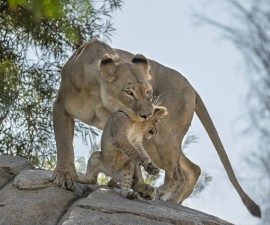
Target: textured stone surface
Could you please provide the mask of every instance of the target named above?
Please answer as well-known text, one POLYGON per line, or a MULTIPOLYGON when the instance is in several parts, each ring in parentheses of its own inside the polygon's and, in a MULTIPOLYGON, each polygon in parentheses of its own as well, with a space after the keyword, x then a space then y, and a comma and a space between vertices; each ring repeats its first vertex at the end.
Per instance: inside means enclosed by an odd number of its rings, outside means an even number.
POLYGON ((87 224, 104 225, 136 225, 140 224, 145 225, 167 225, 171 224, 180 225, 228 225, 229 223, 213 216, 179 205, 171 203, 159 201, 129 200, 120 196, 118 189, 111 190, 105 187, 101 187, 76 184, 73 191, 64 190, 54 185, 49 179, 52 171, 33 169, 32 165, 22 157, 0 156, 0 225, 72 225, 76 224, 81 225, 87 224))
POLYGON ((53 183, 48 180, 52 171, 40 170, 23 170, 15 177, 14 181, 5 186, 0 192, 0 224, 7 225, 31 224, 44 225, 57 224, 57 222, 68 209, 70 205, 80 197, 82 197, 83 193, 88 190, 87 186, 82 187, 78 185, 76 185, 75 191, 70 191, 55 187, 53 183))
POLYGON ((45 225, 56 224, 58 220, 68 207, 70 203, 71 203, 78 198, 74 193, 70 191, 62 190, 56 187, 51 187, 39 190, 20 190, 11 184, 10 184, 0 191, 0 216, 0 224, 11 225, 27 224, 32 225, 33 224, 41 225, 45 225))
POLYGON ((21 170, 28 169, 32 169, 34 168, 33 165, 24 158, 19 156, 12 156, 2 155, 4 156, 0 156, 0 189, 3 187, 14 178, 14 176, 18 174, 21 170))
POLYGON ((91 193, 87 198, 81 199, 70 213, 69 211, 69 217, 59 224, 67 225, 76 224, 76 220, 81 222, 78 224, 128 224, 163 224, 204 225, 228 225, 229 223, 223 220, 189 208, 171 203, 168 203, 160 201, 130 200, 123 198, 115 191, 107 189, 102 189, 91 193))
POLYGON ((15 178, 13 183, 18 189, 22 189, 31 190, 40 189, 54 186, 52 182, 50 182, 51 171, 43 170, 23 170, 25 171, 21 171, 15 178))

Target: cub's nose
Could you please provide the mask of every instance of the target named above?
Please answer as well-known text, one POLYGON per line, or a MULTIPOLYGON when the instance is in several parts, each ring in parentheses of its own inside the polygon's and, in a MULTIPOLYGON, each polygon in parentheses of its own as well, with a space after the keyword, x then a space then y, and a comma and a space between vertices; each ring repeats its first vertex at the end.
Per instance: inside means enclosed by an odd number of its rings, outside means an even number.
POLYGON ((157 134, 157 130, 153 128, 154 129, 149 130, 149 132, 152 136, 153 135, 157 134))

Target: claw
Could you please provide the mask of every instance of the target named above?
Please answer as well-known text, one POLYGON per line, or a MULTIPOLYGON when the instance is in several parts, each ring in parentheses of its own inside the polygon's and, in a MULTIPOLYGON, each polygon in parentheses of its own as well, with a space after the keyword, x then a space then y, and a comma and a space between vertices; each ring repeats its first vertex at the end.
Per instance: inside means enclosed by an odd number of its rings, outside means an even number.
POLYGON ((139 193, 142 198, 149 200, 154 200, 156 196, 156 192, 155 188, 149 185, 149 186, 146 187, 145 191, 139 193))
POLYGON ((50 178, 50 180, 54 182, 57 185, 63 189, 67 189, 72 190, 74 186, 75 182, 75 177, 77 176, 76 174, 75 167, 71 166, 69 167, 64 169, 60 169, 56 167, 56 168, 53 172, 50 178))

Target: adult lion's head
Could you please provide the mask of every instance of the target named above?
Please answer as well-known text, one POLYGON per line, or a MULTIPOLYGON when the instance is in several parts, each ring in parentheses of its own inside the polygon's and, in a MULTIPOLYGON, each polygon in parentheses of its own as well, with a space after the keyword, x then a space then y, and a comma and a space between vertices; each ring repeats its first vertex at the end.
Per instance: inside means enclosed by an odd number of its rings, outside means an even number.
POLYGON ((101 95, 103 104, 111 111, 121 110, 127 113, 132 120, 137 121, 142 121, 146 120, 153 115, 154 109, 152 104, 153 92, 152 87, 149 81, 151 77, 149 73, 149 69, 150 67, 148 61, 144 56, 139 54, 134 56, 131 63, 123 61, 116 57, 112 57, 106 54, 100 60, 101 89, 101 95))

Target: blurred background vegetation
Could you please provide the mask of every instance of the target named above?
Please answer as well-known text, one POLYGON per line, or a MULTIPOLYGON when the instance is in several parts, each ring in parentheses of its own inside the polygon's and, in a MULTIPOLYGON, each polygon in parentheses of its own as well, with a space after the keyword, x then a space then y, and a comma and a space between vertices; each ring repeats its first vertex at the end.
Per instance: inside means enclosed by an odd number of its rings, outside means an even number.
MULTIPOLYGON (((245 60, 246 72, 245 78, 249 81, 249 90, 244 103, 247 109, 248 115, 248 125, 242 132, 245 138, 249 137, 256 140, 257 145, 255 150, 250 154, 246 156, 246 163, 252 171, 244 179, 257 184, 253 191, 260 198, 263 216, 259 224, 270 224, 270 142, 270 0, 249 0, 245 1, 233 0, 229 0, 221 2, 205 1, 205 11, 197 11, 193 13, 198 23, 212 26, 219 30, 223 38, 231 42, 239 51, 245 60), (212 11, 216 11, 221 10, 226 13, 228 17, 233 19, 235 23, 228 23, 225 19, 210 17, 212 11)), ((245 149, 242 150, 245 154, 245 149)))
MULTIPOLYGON (((25 157, 38 167, 51 169, 55 164, 56 150, 52 125, 52 105, 57 93, 60 79, 61 68, 73 51, 84 42, 95 37, 107 41, 114 30, 111 20, 114 11, 121 8, 122 0, 101 0, 97 1, 85 0, 1 0, 0 5, 0 150, 0 154, 20 155, 25 157)), ((76 135, 80 135, 86 141, 94 142, 97 133, 95 129, 78 122, 76 129, 76 135)))

